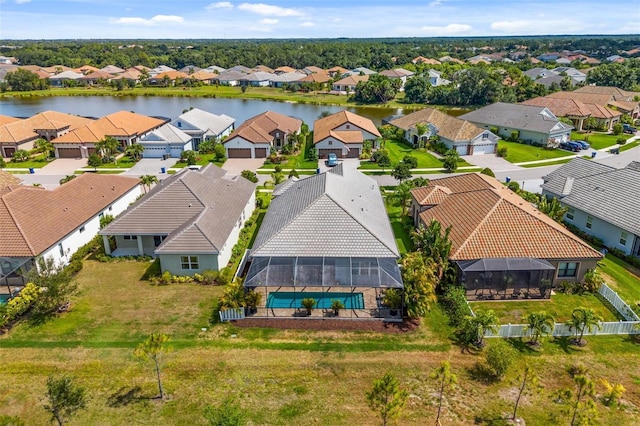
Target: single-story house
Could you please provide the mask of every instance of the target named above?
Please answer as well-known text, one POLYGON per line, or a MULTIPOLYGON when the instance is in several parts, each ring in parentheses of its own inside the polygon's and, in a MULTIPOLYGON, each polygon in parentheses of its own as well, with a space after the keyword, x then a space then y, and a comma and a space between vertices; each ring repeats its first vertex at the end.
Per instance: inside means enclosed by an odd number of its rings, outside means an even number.
POLYGON ((112 75, 119 74, 125 72, 125 70, 124 69, 114 65, 108 65, 98 70, 112 75))
POLYGON ((288 143, 288 136, 294 133, 299 133, 303 122, 299 119, 287 116, 271 111, 267 111, 247 120, 232 133, 223 142, 226 150, 227 158, 265 158, 269 156, 272 151, 279 151, 282 147, 288 143))
POLYGON ((377 72, 368 68, 364 67, 357 67, 353 69, 346 72, 345 74, 350 75, 370 75, 377 74, 377 72))
POLYGON ((166 71, 152 76, 147 80, 149 85, 162 85, 166 84, 169 85, 174 84, 178 80, 186 80, 190 79, 190 75, 179 71, 166 71))
POLYGON ((401 81, 401 85, 400 90, 404 90, 404 85, 408 79, 414 76, 414 72, 407 70, 403 68, 394 68, 396 69, 380 71, 382 72, 378 73, 387 77, 391 80, 398 79, 401 81))
POLYGON ((144 136, 166 123, 166 120, 147 116, 127 111, 121 111, 105 116, 86 125, 75 129, 53 140, 52 144, 56 150, 56 158, 86 158, 96 152, 95 144, 108 136, 115 138, 120 144, 123 149, 141 140, 144 136))
POLYGON ((211 72, 205 70, 201 70, 189 75, 190 79, 196 80, 208 85, 213 84, 215 83, 215 79, 219 76, 217 73, 211 72))
POLYGON ((77 82, 81 80, 85 76, 81 73, 78 73, 69 69, 68 71, 64 71, 54 75, 49 78, 50 83, 52 87, 60 87, 64 86, 66 82, 71 81, 77 82))
POLYGON ((416 226, 428 226, 432 220, 438 221, 444 228, 451 227, 450 238, 452 245, 449 258, 457 269, 459 282, 465 287, 468 299, 494 299, 549 298, 551 286, 566 281, 581 281, 588 270, 594 268, 603 255, 495 179, 478 173, 431 180, 428 186, 412 190, 411 214, 416 226))
POLYGON ((568 210, 564 218, 566 222, 575 226, 586 233, 602 239, 606 247, 618 249, 629 255, 640 257, 640 185, 640 162, 632 162, 624 168, 618 169, 578 157, 543 177, 542 194, 551 197, 557 198, 568 210))
POLYGON ((154 77, 158 75, 159 74, 167 72, 171 72, 178 71, 174 69, 165 65, 160 65, 156 67, 147 71, 150 77, 154 77))
POLYGON ((459 119, 470 121, 486 129, 497 128, 497 134, 504 138, 509 138, 513 132, 518 132, 518 138, 529 144, 535 143, 545 146, 554 147, 571 139, 571 131, 573 127, 562 122, 547 108, 527 105, 498 102, 460 116, 459 119))
POLYGON ((140 139, 139 143, 144 147, 143 158, 180 158, 184 151, 193 150, 192 137, 169 123, 167 123, 149 133, 140 139))
POLYGON ((240 176, 227 176, 225 171, 210 163, 200 170, 185 170, 165 179, 101 231, 106 253, 114 256, 145 255, 159 258, 162 271, 168 271, 174 275, 191 275, 208 270, 219 270, 227 266, 234 246, 238 240, 241 229, 255 208, 255 184, 240 176), (115 250, 111 249, 110 236, 115 240, 115 250))
POLYGON ((525 105, 535 106, 548 108, 555 116, 568 118, 572 121, 573 125, 578 131, 582 131, 586 120, 591 117, 595 119, 598 124, 604 126, 610 130, 614 123, 619 121, 621 113, 608 107, 592 103, 584 103, 579 100, 568 97, 543 96, 530 99, 521 103, 525 105))
POLYGON ((220 72, 217 77, 212 80, 217 84, 228 86, 237 86, 240 84, 240 80, 246 76, 247 76, 247 73, 230 69, 225 71, 220 72))
POLYGON ((97 70, 84 75, 79 80, 89 85, 94 85, 98 84, 102 82, 109 82, 115 76, 111 74, 103 71, 97 70))
POLYGON ((444 78, 442 78, 442 73, 438 71, 430 69, 428 71, 428 78, 430 83, 433 87, 452 84, 451 83, 451 81, 444 78))
POLYGON ((418 56, 411 61, 414 64, 422 64, 435 65, 439 65, 442 63, 441 62, 435 59, 427 58, 423 56, 418 56))
POLYGON ((52 258, 57 264, 66 264, 77 249, 86 244, 97 235, 100 228, 100 219, 106 215, 116 216, 126 209, 141 193, 139 179, 131 177, 86 173, 52 190, 30 186, 6 186, 0 189, 0 278, 0 282, 8 287, 12 285, 20 286, 24 284, 20 270, 27 270, 31 268, 36 257, 52 258))
POLYGON ((240 78, 238 81, 241 86, 266 87, 270 85, 271 80, 277 75, 275 74, 262 71, 257 71, 240 78))
POLYGON ((382 137, 375 125, 371 120, 358 115, 346 110, 345 110, 314 121, 314 127, 313 138, 314 146, 320 158, 326 158, 329 153, 334 153, 340 158, 359 158, 364 146, 364 142, 368 140, 373 141, 373 148, 377 148, 375 143, 376 139, 382 137))
POLYGON ((470 155, 491 154, 496 153, 498 137, 486 129, 481 128, 471 122, 451 116, 433 108, 426 108, 390 121, 389 123, 403 130, 405 139, 414 146, 424 146, 428 139, 435 136, 450 149, 454 149, 461 155, 470 155), (426 132, 422 135, 418 135, 418 125, 426 125, 426 132))
POLYGON ((201 142, 207 140, 216 139, 219 141, 224 137, 230 135, 234 129, 235 119, 224 114, 217 115, 200 109, 195 108, 187 111, 170 122, 173 126, 192 137, 192 149, 197 151, 201 142))
POLYGON ((332 84, 332 93, 345 94, 354 93, 356 87, 359 82, 367 82, 370 75, 367 74, 363 75, 353 74, 355 75, 348 75, 337 81, 332 84))
POLYGON ((258 292, 263 296, 256 315, 268 317, 288 317, 300 315, 301 299, 312 298, 316 301, 315 316, 332 316, 330 306, 333 300, 341 300, 346 310, 342 317, 357 318, 390 317, 390 311, 381 304, 385 290, 392 289, 402 291, 403 285, 398 265, 399 253, 377 182, 372 178, 354 169, 347 169, 339 165, 327 172, 299 179, 291 179, 274 188, 274 195, 249 255, 249 267, 244 283, 245 290, 258 292))
POLYGON ((299 81, 307 76, 306 74, 295 71, 291 72, 277 73, 271 78, 270 83, 271 87, 281 88, 290 85, 299 81))
POLYGON ((277 68, 274 71, 275 74, 282 74, 289 73, 298 72, 296 69, 289 66, 281 66, 277 68))

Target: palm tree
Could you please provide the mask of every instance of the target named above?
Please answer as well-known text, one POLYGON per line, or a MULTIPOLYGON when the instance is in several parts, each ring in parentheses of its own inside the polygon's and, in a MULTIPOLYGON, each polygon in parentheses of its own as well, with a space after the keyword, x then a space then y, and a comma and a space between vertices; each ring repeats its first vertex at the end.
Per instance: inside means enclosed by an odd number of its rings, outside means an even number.
POLYGON ((481 311, 477 312, 475 317, 472 320, 473 324, 477 327, 478 333, 478 346, 482 347, 484 342, 484 337, 487 331, 497 332, 499 328, 499 320, 492 309, 485 311, 481 311))
POLYGON ((546 214, 554 220, 558 222, 561 222, 564 216, 568 212, 568 207, 563 207, 560 203, 557 198, 554 197, 549 200, 544 196, 542 196, 537 206, 538 210, 546 214))
POLYGON ((142 184, 144 189, 146 194, 148 189, 150 191, 152 183, 153 184, 158 183, 158 178, 154 175, 144 175, 140 177, 141 183, 142 184))
POLYGON ((601 327, 600 322, 603 321, 602 317, 598 315, 591 308, 578 307, 573 310, 571 317, 566 323, 570 329, 576 329, 576 339, 574 340, 575 344, 582 346, 587 343, 583 339, 584 331, 594 328, 600 329, 601 327))
POLYGON ((116 152, 119 146, 119 142, 114 138, 110 136, 105 136, 102 140, 98 141, 95 145, 96 150, 100 153, 102 157, 106 157, 111 158, 112 154, 116 152))
POLYGON ((51 142, 43 138, 39 138, 34 142, 37 152, 41 153, 45 153, 47 158, 50 158, 52 153, 55 151, 55 148, 51 142))
POLYGON ((420 123, 418 123, 415 125, 418 138, 418 147, 423 149, 424 145, 423 137, 426 133, 428 128, 426 124, 420 123))
POLYGON ((432 259, 436 265, 437 275, 439 282, 443 279, 446 270, 449 264, 449 256, 451 249, 452 243, 450 239, 451 226, 447 227, 443 234, 441 224, 434 219, 429 224, 427 227, 421 226, 412 232, 412 240, 416 250, 422 252, 424 257, 432 259))
POLYGON ((531 331, 532 336, 531 345, 537 346, 540 336, 544 335, 548 335, 553 329, 555 324, 553 316, 544 311, 537 312, 531 313, 525 318, 527 319, 528 327, 531 331))
POLYGON ((138 161, 142 156, 143 151, 144 153, 144 148, 141 144, 137 143, 134 143, 126 149, 125 153, 130 156, 135 160, 133 161, 138 161))

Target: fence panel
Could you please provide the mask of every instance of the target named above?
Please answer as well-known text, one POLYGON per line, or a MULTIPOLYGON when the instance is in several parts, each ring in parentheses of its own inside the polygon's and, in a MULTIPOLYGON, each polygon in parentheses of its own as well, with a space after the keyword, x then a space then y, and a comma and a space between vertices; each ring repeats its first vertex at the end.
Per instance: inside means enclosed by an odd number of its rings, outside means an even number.
POLYGON ((235 320, 240 320, 245 318, 245 313, 244 308, 232 308, 230 309, 220 310, 219 314, 221 322, 235 320))
MULTIPOLYGON (((638 328, 639 321, 621 321, 617 322, 604 322, 600 323, 600 330, 596 327, 589 330, 585 330, 584 336, 595 335, 606 335, 629 334, 640 334, 640 328, 638 328)), ((500 337, 501 338, 512 338, 531 337, 531 332, 527 324, 507 324, 501 325, 496 334, 489 330, 485 334, 486 338, 500 337)), ((555 323, 551 336, 557 337, 572 336, 576 334, 576 331, 565 324, 561 323, 555 323)))
POLYGON ((640 321, 640 318, 623 299, 619 297, 619 295, 605 284, 604 284, 598 289, 598 293, 616 308, 617 311, 628 321, 640 321))

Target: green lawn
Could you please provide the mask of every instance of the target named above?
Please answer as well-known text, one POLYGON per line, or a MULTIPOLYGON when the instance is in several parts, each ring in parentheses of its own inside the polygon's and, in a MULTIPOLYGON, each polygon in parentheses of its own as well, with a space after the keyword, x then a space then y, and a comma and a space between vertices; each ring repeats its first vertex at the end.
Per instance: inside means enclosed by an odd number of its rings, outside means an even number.
POLYGON ((580 306, 593 309, 595 312, 603 317, 604 321, 614 321, 619 319, 618 316, 604 305, 599 298, 592 294, 580 295, 557 293, 546 300, 522 301, 493 301, 469 302, 474 311, 483 310, 493 310, 500 320, 501 324, 521 324, 526 323, 525 317, 530 313, 543 310, 554 316, 556 322, 564 322, 570 318, 573 309, 580 306))
POLYGON ((512 163, 517 163, 541 160, 551 159, 569 156, 573 155, 574 153, 558 149, 547 149, 526 144, 522 144, 515 142, 511 142, 503 140, 498 141, 498 148, 507 147, 507 155, 506 160, 512 163))
POLYGON ((617 135, 593 132, 589 133, 575 132, 571 132, 571 140, 586 140, 591 146, 593 148, 597 150, 603 149, 611 146, 617 144, 617 139, 621 138, 628 139, 633 135, 624 134, 622 135, 617 135))
MULTIPOLYGON (((420 149, 414 148, 403 142, 395 140, 386 140, 383 147, 388 151, 391 162, 391 166, 386 169, 390 170, 403 160, 406 155, 410 155, 416 158, 418 163, 416 168, 420 169, 435 168, 442 169, 442 161, 423 148, 420 149)), ((361 161, 360 169, 380 169, 380 166, 373 162, 369 161, 361 161)), ((463 160, 462 160, 458 162, 458 167, 470 166, 470 164, 463 160)))
POLYGON ((640 140, 636 140, 636 141, 620 146, 620 148, 619 148, 621 152, 624 151, 629 150, 638 146, 639 144, 640 146, 640 140))
MULTIPOLYGON (((318 166, 318 162, 305 159, 305 152, 301 149, 297 154, 288 156, 287 161, 280 164, 283 169, 310 170, 315 170, 318 166)), ((270 172, 274 170, 275 164, 270 163, 266 163, 258 170, 264 170, 270 172)))
POLYGON ((136 163, 131 156, 125 155, 124 157, 118 158, 116 162, 104 163, 96 168, 99 169, 112 168, 123 169, 129 169, 133 167, 136 163))
POLYGON ((605 278, 607 285, 617 292, 630 306, 637 305, 640 301, 640 271, 618 258, 608 253, 603 260, 598 262, 599 269, 601 273, 605 278))
MULTIPOLYGON (((225 158, 221 161, 215 159, 215 154, 211 153, 206 154, 198 154, 198 160, 196 161, 196 165, 204 166, 212 163, 220 167, 223 165, 226 160, 225 158)), ((174 165, 166 167, 177 168, 183 168, 189 165, 185 162, 178 161, 174 165)))
POLYGON ((6 161, 6 166, 4 167, 8 169, 17 168, 41 168, 45 166, 55 160, 51 158, 47 159, 45 154, 41 154, 34 157, 32 157, 28 160, 22 162, 6 161))
POLYGON ((413 250, 413 244, 409 232, 405 229, 405 224, 410 223, 411 219, 406 215, 402 217, 402 209, 400 206, 396 206, 386 203, 386 208, 399 251, 401 255, 413 250))

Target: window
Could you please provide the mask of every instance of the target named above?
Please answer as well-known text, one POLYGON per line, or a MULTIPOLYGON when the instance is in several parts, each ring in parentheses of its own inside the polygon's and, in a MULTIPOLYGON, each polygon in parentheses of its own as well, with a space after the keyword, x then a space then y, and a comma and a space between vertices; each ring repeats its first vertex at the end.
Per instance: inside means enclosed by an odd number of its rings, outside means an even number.
POLYGON ((180 128, 182 127, 182 124, 179 120, 177 123, 177 127, 180 128))
POLYGON ((82 233, 85 231, 85 227, 84 225, 80 227, 79 232, 82 233))
POLYGON ((101 220, 103 219, 105 215, 103 211, 102 213, 99 214, 99 219, 101 220))
POLYGON ((113 207, 111 206, 109 206, 108 210, 111 211, 112 211, 113 207))
POLYGON ((574 219, 575 209, 571 208, 568 208, 566 215, 566 217, 568 220, 572 220, 574 219))
POLYGON ((60 255, 60 256, 64 256, 64 251, 62 243, 59 243, 58 246, 59 251, 60 255))
POLYGON ((577 272, 578 264, 577 262, 560 262, 558 266, 558 277, 575 277, 577 272))
POLYGON ((328 142, 328 145, 332 145, 333 143, 332 139, 331 141, 330 139, 328 142))
POLYGON ((350 125, 348 123, 346 126, 346 129, 350 129, 350 125))
POLYGON ((627 232, 621 232, 621 233, 619 241, 620 245, 626 246, 627 241, 628 237, 628 236, 627 232))
POLYGON ((181 267, 183 270, 187 270, 191 269, 192 270, 199 269, 199 265, 198 256, 181 256, 181 267))
POLYGON ((125 235, 124 238, 124 240, 137 240, 137 236, 135 235, 125 235))
POLYGON ((591 226, 593 226, 593 218, 591 216, 587 216, 587 225, 586 223, 587 228, 591 229, 591 226))
POLYGON ((161 244, 166 237, 167 236, 156 236, 158 235, 154 236, 154 246, 157 247, 161 244))
POLYGON ((487 140, 489 136, 487 133, 483 133, 482 136, 482 140, 487 140))

